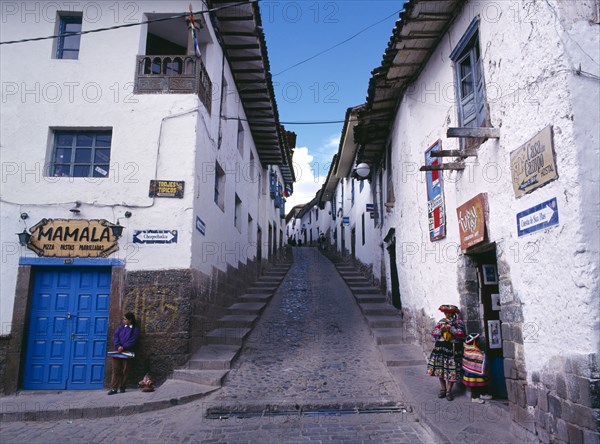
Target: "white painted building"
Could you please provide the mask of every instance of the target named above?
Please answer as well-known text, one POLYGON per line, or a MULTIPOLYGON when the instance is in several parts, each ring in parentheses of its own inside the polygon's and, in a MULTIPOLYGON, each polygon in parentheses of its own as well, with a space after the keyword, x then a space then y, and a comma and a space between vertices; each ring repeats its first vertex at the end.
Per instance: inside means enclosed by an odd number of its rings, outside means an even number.
POLYGON ((1 150, 2 162, 1 234, 2 238, 0 375, 6 392, 20 388, 95 388, 103 386, 106 337, 120 322, 123 311, 134 311, 144 332, 142 361, 159 379, 187 359, 217 316, 278 254, 283 242, 284 214, 283 186, 292 186, 290 136, 279 123, 259 10, 257 4, 238 5, 234 2, 192 2, 199 54, 195 54, 187 1, 130 3, 10 2, 2 4, 1 42, 83 31, 81 35, 0 45, 2 88, 1 150), (45 333, 60 324, 58 337, 35 336, 35 323, 45 333), (31 233, 31 240, 18 240, 16 233, 31 233), (115 225, 124 227, 120 237, 112 231, 115 225), (79 362, 65 358, 80 353, 79 362), (60 344, 60 351, 52 350, 52 344, 60 344), (104 27, 118 28, 86 33, 104 27))
MULTIPOLYGON (((378 243, 384 244, 379 257, 373 252, 357 259, 372 266, 377 279, 377 263, 384 261, 386 292, 399 295, 406 325, 428 353, 433 345, 430 334, 434 324, 442 315, 437 308, 442 304, 459 305, 469 332, 482 333, 481 345, 486 347, 492 380, 490 389, 496 398, 507 398, 514 429, 524 439, 537 439, 543 442, 598 442, 599 318, 600 199, 598 189, 600 165, 599 8, 598 1, 533 1, 495 2, 410 0, 405 5, 379 67, 373 71, 364 108, 359 109, 353 130, 358 148, 355 161, 371 165, 371 186, 384 219, 373 229, 378 243)), ((340 175, 337 179, 347 197, 348 186, 340 175)))

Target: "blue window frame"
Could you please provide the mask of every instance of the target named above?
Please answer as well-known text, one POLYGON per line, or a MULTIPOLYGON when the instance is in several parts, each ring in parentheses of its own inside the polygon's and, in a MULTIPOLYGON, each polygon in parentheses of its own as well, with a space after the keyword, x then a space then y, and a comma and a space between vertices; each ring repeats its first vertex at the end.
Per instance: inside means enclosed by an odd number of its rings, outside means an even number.
POLYGON ((59 32, 60 37, 58 38, 56 56, 57 59, 78 59, 81 35, 64 35, 69 33, 80 32, 82 29, 82 15, 60 15, 59 32))
POLYGON ((58 177, 96 177, 105 178, 109 176, 112 130, 92 131, 60 130, 55 130, 52 160, 50 164, 49 176, 58 177))

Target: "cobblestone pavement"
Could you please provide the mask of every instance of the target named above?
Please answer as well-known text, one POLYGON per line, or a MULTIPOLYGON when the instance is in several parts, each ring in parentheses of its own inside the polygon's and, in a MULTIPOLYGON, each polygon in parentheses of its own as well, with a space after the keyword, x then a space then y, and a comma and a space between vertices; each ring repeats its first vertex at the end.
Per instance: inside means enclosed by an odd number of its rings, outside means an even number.
POLYGON ((93 420, 76 419, 51 422, 7 423, 0 425, 0 440, 4 443, 105 442, 184 443, 203 442, 255 443, 338 442, 350 443, 373 442, 423 443, 435 442, 427 428, 412 415, 399 412, 332 415, 325 414, 327 409, 344 407, 348 412, 355 407, 366 409, 389 405, 402 406, 401 396, 393 379, 379 357, 375 343, 350 292, 332 264, 313 248, 295 248, 294 265, 248 339, 239 357, 221 389, 201 401, 160 411, 134 415, 93 420), (221 414, 226 419, 208 419, 205 414, 209 409, 238 412, 234 414, 221 414), (266 409, 287 410, 287 414, 251 416, 266 409), (314 414, 299 414, 310 409, 314 414))

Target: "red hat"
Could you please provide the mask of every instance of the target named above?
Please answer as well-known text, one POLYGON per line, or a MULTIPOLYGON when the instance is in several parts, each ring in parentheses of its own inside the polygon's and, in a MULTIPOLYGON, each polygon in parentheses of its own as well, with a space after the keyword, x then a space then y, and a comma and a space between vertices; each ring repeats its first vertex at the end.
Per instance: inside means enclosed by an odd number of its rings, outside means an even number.
POLYGON ((439 306, 439 310, 445 313, 460 313, 460 310, 454 305, 446 304, 439 306))

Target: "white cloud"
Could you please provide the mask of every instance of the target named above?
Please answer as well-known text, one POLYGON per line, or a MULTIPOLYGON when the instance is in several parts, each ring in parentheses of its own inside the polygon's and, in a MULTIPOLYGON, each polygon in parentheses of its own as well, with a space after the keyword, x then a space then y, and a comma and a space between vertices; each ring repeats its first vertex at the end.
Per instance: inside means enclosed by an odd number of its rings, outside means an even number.
POLYGON ((286 213, 290 211, 296 205, 307 203, 314 198, 315 194, 321 187, 326 177, 327 172, 325 170, 325 175, 321 175, 323 172, 321 168, 314 169, 311 167, 314 157, 310 155, 307 147, 297 147, 294 151, 293 159, 294 171, 296 177, 296 181, 293 186, 294 190, 293 194, 286 200, 286 213))
POLYGON ((340 139, 340 134, 336 134, 338 135, 333 135, 329 137, 326 141, 324 146, 329 149, 333 148, 337 151, 339 147, 340 139))

